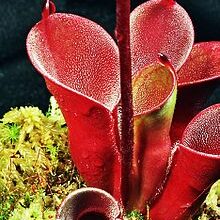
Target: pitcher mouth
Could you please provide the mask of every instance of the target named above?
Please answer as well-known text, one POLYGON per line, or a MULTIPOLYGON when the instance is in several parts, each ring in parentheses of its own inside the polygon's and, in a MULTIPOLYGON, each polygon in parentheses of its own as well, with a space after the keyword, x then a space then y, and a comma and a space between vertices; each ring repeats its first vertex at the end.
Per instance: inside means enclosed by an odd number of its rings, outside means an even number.
MULTIPOLYGON (((153 68, 157 69, 161 68, 167 68, 167 70, 165 71, 169 72, 169 76, 171 83, 170 87, 166 93, 166 94, 162 100, 156 104, 152 105, 150 108, 147 106, 143 107, 143 111, 139 111, 138 114, 135 110, 135 105, 134 108, 134 117, 143 115, 148 114, 155 111, 160 109, 171 99, 174 94, 176 89, 177 89, 177 83, 176 76, 174 70, 163 65, 163 63, 157 62, 154 63, 146 67, 139 71, 138 72, 140 73, 135 74, 136 78, 137 78, 142 75, 141 73, 145 71, 148 71, 148 69, 153 68)), ((134 76, 133 83, 133 90, 134 88, 134 81, 135 77, 134 76)), ((133 103, 135 100, 134 98, 133 103)), ((159 74, 161 73, 156 73, 159 74)), ((154 96, 153 98, 155 98, 154 96)))
POLYGON ((67 196, 63 201, 60 206, 57 212, 56 220, 62 220, 67 218, 79 220, 95 220, 93 219, 102 220, 114 220, 120 216, 121 212, 119 204, 110 194, 103 190, 97 188, 89 187, 85 187, 87 188, 82 188, 74 191, 67 196))
POLYGON ((179 147, 183 148, 183 149, 196 155, 201 156, 204 158, 220 159, 220 155, 215 154, 207 153, 200 151, 194 149, 181 143, 176 143, 173 149, 173 153, 175 154, 176 149, 179 147))
POLYGON ((81 214, 77 220, 110 220, 106 215, 100 212, 91 210, 92 211, 86 211, 86 212, 81 214))

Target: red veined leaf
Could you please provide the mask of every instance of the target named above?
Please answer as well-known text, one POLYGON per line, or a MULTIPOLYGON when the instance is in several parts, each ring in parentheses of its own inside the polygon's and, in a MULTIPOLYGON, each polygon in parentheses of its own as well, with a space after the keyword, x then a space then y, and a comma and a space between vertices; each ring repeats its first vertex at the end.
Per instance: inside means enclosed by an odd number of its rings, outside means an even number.
POLYGON ((46 19, 44 19, 34 26, 28 35, 27 42, 27 49, 31 60, 36 69, 45 77, 65 87, 74 92, 82 95, 99 103, 112 111, 120 99, 119 72, 119 58, 118 49, 115 43, 105 30, 95 23, 79 16, 68 14, 56 13, 51 15, 46 19))
POLYGON ((177 73, 177 76, 178 86, 182 86, 191 84, 200 83, 214 79, 219 78, 220 78, 220 42, 216 42, 212 41, 214 42, 204 42, 195 44, 188 58, 182 67, 177 73))
POLYGON ((194 32, 192 23, 188 15, 184 9, 173 0, 151 0, 137 7, 131 14, 130 20, 131 42, 132 66, 133 75, 134 74, 139 71, 146 66, 156 61, 158 53, 162 53, 169 57, 171 62, 175 69, 175 70, 179 70, 185 61, 189 54, 192 48, 194 39, 194 32))

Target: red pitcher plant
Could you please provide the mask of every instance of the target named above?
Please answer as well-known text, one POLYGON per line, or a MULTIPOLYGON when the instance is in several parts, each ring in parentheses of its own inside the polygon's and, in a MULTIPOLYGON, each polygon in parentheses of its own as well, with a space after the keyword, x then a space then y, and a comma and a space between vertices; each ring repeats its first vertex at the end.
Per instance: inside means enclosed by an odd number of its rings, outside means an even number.
POLYGON ((207 101, 219 84, 220 68, 220 42, 205 42, 194 44, 194 32, 192 23, 186 11, 175 0, 151 0, 138 6, 131 14, 129 1, 117 0, 117 23, 116 34, 117 44, 105 30, 94 22, 76 15, 55 12, 55 7, 52 1, 46 1, 42 14, 42 20, 33 27, 27 36, 27 49, 30 60, 34 66, 44 77, 48 88, 58 102, 66 121, 69 132, 69 144, 71 156, 79 172, 90 187, 74 192, 65 199, 58 212, 57 219, 122 219, 125 212, 136 209, 144 213, 148 204, 150 208, 150 219, 155 220, 186 220, 194 213, 207 189, 220 177, 220 104, 208 105, 207 101))

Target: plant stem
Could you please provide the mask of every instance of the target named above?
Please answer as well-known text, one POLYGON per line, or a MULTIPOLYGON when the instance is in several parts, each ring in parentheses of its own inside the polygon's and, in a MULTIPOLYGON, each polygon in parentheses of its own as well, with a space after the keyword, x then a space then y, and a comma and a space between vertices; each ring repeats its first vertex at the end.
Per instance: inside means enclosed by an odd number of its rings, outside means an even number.
POLYGON ((129 178, 131 167, 132 156, 133 146, 133 116, 132 93, 132 83, 131 64, 130 41, 130 0, 116 0, 116 28, 115 32, 118 44, 120 57, 120 66, 121 88, 121 105, 122 109, 121 124, 121 142, 120 147, 122 159, 122 171, 121 169, 122 175, 121 183, 122 203, 125 208, 128 202, 129 188, 129 178))

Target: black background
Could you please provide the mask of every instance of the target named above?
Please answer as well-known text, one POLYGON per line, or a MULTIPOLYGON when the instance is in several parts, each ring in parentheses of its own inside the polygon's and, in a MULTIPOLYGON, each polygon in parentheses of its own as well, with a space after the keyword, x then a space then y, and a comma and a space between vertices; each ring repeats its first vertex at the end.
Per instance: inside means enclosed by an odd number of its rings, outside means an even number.
MULTIPOLYGON (((33 68, 28 59, 25 47, 25 40, 29 31, 34 24, 40 20, 41 16, 41 10, 44 0, 0 0, 0 116, 12 107, 28 105, 37 106, 44 110, 46 110, 48 106, 48 100, 50 95, 47 90, 43 79, 33 68)), ((220 40, 220 0, 179 0, 178 3, 184 7, 189 14, 194 24, 196 36, 195 40, 196 42, 203 41, 220 40)), ((98 23, 104 28, 113 36, 115 24, 115 0, 59 0, 54 1, 58 12, 64 12, 77 14, 88 18, 98 23)), ((131 0, 132 8, 146 1, 140 0, 131 0)))

